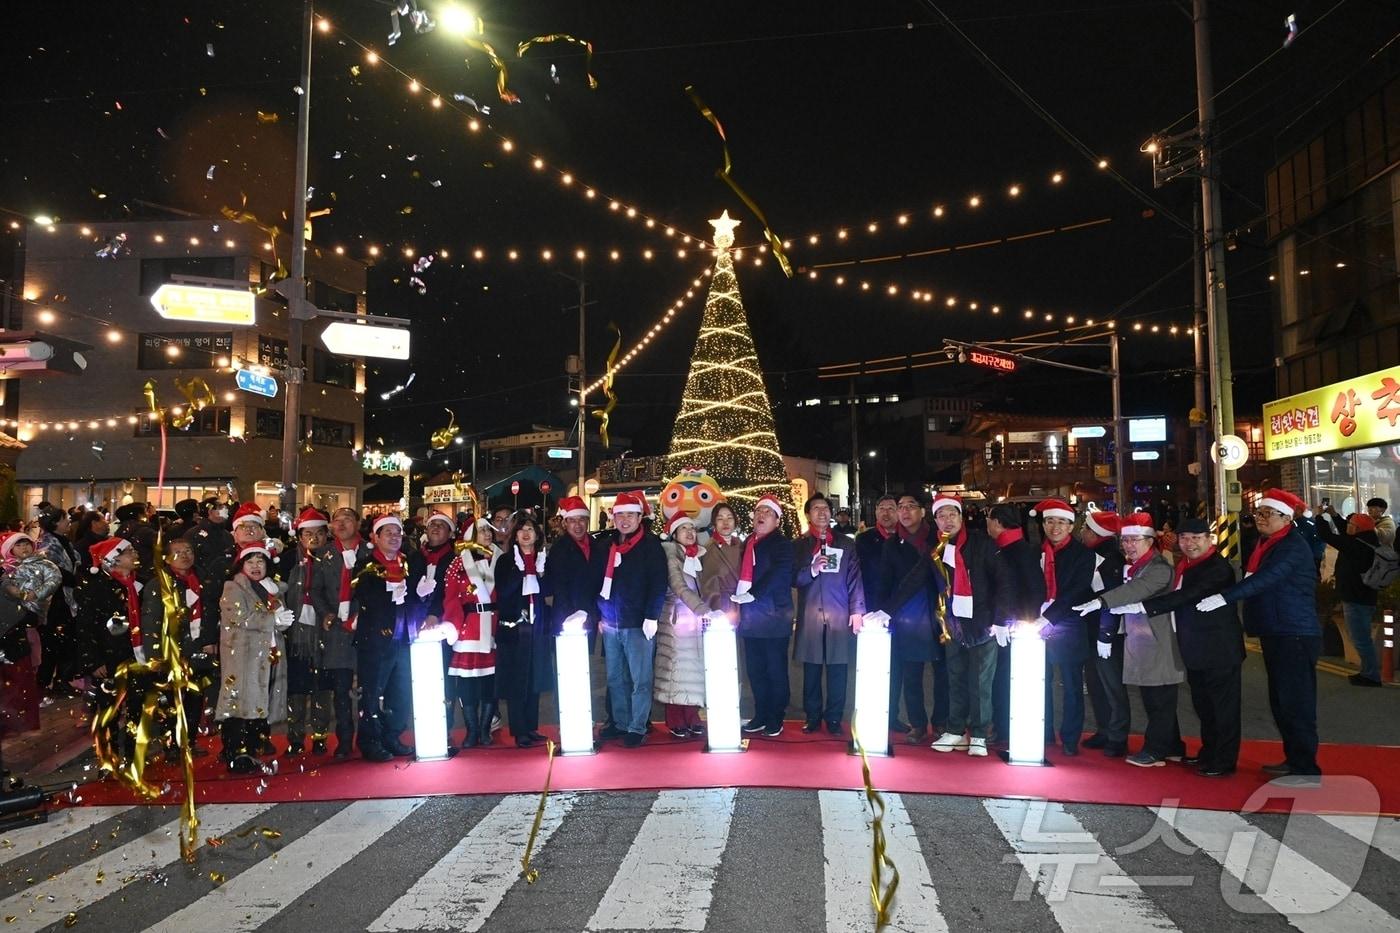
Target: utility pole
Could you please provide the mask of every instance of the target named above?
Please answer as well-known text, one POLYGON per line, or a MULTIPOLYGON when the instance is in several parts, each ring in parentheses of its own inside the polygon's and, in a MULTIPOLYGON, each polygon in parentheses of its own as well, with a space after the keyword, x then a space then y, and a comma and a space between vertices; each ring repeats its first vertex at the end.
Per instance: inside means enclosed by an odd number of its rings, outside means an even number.
POLYGON ((1122 409, 1121 396, 1120 338, 1116 331, 1110 334, 1110 367, 1114 440, 1114 468, 1117 491, 1115 498, 1116 510, 1120 515, 1127 514, 1131 511, 1131 484, 1125 470, 1125 444, 1127 437, 1122 409))
POLYGON ((1196 500, 1202 504, 1210 502, 1210 421, 1208 413, 1211 407, 1207 400, 1207 376, 1203 252, 1200 246, 1201 209, 1198 196, 1193 206, 1193 226, 1197 233, 1196 241, 1193 245, 1193 324, 1194 380, 1193 430, 1195 445, 1195 457, 1198 468, 1196 479, 1196 500))
POLYGON ((858 443, 858 409, 855 391, 855 381, 853 377, 850 384, 849 404, 851 416, 851 468, 848 486, 848 492, 853 510, 853 517, 855 524, 859 527, 862 510, 862 504, 860 500, 860 465, 861 461, 858 443))
POLYGON ((580 277, 578 282, 579 326, 578 338, 579 346, 578 378, 579 382, 578 413, 578 438, 577 481, 579 497, 584 497, 584 485, 586 478, 586 455, 587 413, 585 389, 587 385, 585 346, 586 285, 583 276, 582 261, 580 261, 580 277))
POLYGON ((305 263, 306 219, 306 197, 308 169, 310 86, 314 20, 312 0, 303 0, 303 16, 300 89, 296 137, 295 183, 291 237, 291 269, 289 287, 284 293, 288 301, 288 341, 284 411, 280 510, 295 514, 297 484, 299 476, 298 448, 301 420, 302 385, 304 380, 303 359, 304 321, 316 315, 314 305, 307 314, 305 263))

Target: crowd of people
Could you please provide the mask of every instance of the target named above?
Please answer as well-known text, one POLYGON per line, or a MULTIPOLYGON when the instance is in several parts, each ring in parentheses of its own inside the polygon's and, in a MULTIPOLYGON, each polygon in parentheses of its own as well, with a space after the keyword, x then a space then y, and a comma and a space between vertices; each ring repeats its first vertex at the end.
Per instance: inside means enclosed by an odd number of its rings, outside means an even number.
MULTIPOLYGON (((1320 646, 1312 547, 1297 527, 1306 507, 1291 493, 1270 489, 1253 512, 1259 535, 1239 581, 1202 520, 1180 519, 1167 555, 1149 514, 1083 511, 1051 498, 1027 513, 1012 504, 994 505, 972 526, 970 511, 954 494, 882 496, 870 527, 859 531, 819 493, 802 504, 807 531, 789 537, 779 499, 758 499, 747 535, 727 502, 714 506, 703 529, 683 511, 662 522, 641 492, 618 494, 603 532, 590 531, 590 509, 572 496, 543 524, 532 512, 501 509, 482 517, 431 512, 409 519, 305 507, 285 529, 275 508, 186 499, 168 523, 139 503, 117 509, 115 534, 101 512, 41 508, 33 531, 0 534, 0 648, 6 681, 48 698, 87 687, 98 703, 122 664, 148 662, 171 637, 205 690, 187 694, 185 711, 194 754, 207 754, 202 737, 217 731, 219 752, 233 772, 255 772, 271 754, 352 756, 380 763, 415 752, 404 740, 411 716, 409 645, 416 639, 441 639, 450 730, 463 726, 453 750, 494 744, 503 708, 511 742, 523 748, 540 742, 540 696, 555 689, 554 636, 570 627, 587 632, 591 651, 600 644, 608 682, 599 739, 634 749, 649 740, 655 703, 675 740, 705 735, 702 632, 721 621, 737 628, 752 705, 743 732, 780 737, 791 701, 789 658, 801 663, 802 732, 844 735, 848 675, 864 625, 886 625, 891 635, 890 729, 895 740, 980 757, 1009 736, 1011 639, 1035 636, 1047 644, 1045 741, 1072 757, 1087 748, 1143 768, 1183 761, 1207 778, 1235 772, 1240 746, 1243 633, 1259 636, 1285 760, 1264 770, 1304 781, 1317 780, 1315 664, 1320 646), (1201 746, 1189 751, 1177 722, 1178 689, 1185 682, 1201 725, 1201 746), (1146 711, 1143 747, 1129 755, 1132 686, 1146 711), (182 612, 172 613, 154 577, 158 551, 182 612), (41 633, 41 662, 31 666, 27 628, 41 633), (1086 686, 1098 731, 1084 738, 1086 686), (285 752, 273 745, 274 728, 286 734, 285 752)), ((1366 558, 1351 543, 1376 529, 1353 515, 1345 532, 1322 520, 1324 539, 1339 548, 1339 575, 1366 558)), ((138 703, 113 719, 111 742, 129 749, 138 703)), ((178 757, 174 730, 166 730, 166 755, 178 757)), ((1365 593, 1347 591, 1343 601, 1365 604, 1365 593)))

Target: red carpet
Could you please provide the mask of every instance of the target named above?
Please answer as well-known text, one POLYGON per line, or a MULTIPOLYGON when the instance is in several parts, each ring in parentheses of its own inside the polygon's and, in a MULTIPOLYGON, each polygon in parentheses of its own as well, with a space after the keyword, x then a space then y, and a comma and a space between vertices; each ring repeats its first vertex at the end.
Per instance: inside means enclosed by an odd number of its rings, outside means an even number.
MULTIPOLYGON (((1266 781, 1258 766, 1282 759, 1279 742, 1245 741, 1237 774, 1226 778, 1203 778, 1179 763, 1144 770, 1089 750, 1069 759, 1053 748, 1047 752, 1054 767, 1011 767, 993 755, 983 759, 900 744, 892 758, 871 758, 872 779, 878 790, 987 797, 1032 797, 1064 802, 1157 806, 1176 799, 1181 807, 1241 811, 1266 781)), ((429 795, 539 792, 545 779, 545 747, 517 749, 502 730, 495 746, 464 751, 454 759, 429 763, 397 758, 392 764, 317 757, 281 758, 277 775, 230 775, 214 753, 197 761, 198 803, 321 801, 429 795)), ((824 734, 802 735, 799 723, 790 723, 779 739, 755 738, 743 754, 705 754, 701 740, 676 741, 658 727, 641 749, 627 749, 611 741, 596 756, 555 757, 553 790, 629 790, 734 786, 803 789, 861 788, 860 758, 846 754, 844 740, 824 734)), ((1400 747, 1322 745, 1318 761, 1328 777, 1318 789, 1276 789, 1273 799, 1261 793, 1251 808, 1265 812, 1375 813, 1400 816, 1400 747)), ((83 786, 77 794, 86 805, 135 802, 129 791, 109 780, 83 786)), ((184 795, 178 767, 156 762, 147 776, 171 787, 157 803, 177 803, 184 795)))

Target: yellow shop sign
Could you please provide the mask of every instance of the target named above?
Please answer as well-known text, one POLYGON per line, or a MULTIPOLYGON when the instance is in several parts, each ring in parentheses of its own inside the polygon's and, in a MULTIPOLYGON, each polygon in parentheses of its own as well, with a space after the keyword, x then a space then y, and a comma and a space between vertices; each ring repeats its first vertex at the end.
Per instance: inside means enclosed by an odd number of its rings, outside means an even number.
POLYGON ((1400 442, 1400 367, 1394 367, 1267 403, 1263 410, 1266 461, 1400 442))

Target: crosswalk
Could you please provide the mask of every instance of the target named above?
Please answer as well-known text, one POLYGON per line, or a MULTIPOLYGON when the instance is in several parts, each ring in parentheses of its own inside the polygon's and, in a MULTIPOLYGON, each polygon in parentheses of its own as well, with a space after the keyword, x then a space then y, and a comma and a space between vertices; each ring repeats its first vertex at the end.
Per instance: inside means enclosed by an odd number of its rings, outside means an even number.
MULTIPOLYGON (((6 930, 257 930, 478 931, 843 931, 873 930, 870 811, 862 793, 721 788, 656 792, 562 793, 549 796, 533 846, 534 885, 520 874, 539 800, 537 795, 375 798, 351 802, 219 805, 202 808, 198 859, 188 866, 178 859, 178 814, 169 807, 92 807, 60 811, 47 824, 0 835, 0 917, 6 930)), ((1400 822, 1390 817, 1224 813, 1203 810, 1062 804, 1037 800, 890 794, 885 795, 887 852, 900 872, 890 933, 941 933, 952 930, 1160 931, 1250 928, 1336 932, 1400 929, 1400 822)))

